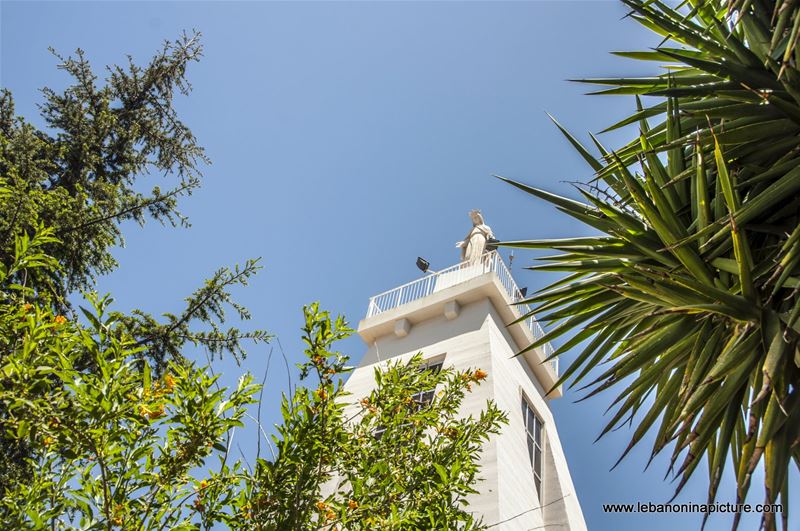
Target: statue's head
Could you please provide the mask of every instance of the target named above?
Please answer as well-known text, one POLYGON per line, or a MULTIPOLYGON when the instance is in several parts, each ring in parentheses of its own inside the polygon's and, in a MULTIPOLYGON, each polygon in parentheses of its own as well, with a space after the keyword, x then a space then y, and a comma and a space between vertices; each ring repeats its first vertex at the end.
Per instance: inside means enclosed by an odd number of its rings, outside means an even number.
POLYGON ((476 209, 475 209, 469 212, 469 214, 472 220, 474 226, 475 225, 479 225, 484 224, 484 219, 480 210, 476 209))

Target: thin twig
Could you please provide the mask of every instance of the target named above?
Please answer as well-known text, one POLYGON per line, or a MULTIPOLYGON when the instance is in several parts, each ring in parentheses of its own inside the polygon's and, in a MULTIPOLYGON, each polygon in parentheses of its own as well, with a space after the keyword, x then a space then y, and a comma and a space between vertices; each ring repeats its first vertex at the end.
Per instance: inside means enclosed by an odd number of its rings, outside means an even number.
MULTIPOLYGON (((271 346, 270 349, 264 374, 261 385, 261 388, 259 394, 257 410, 257 417, 256 421, 259 429, 264 433, 261 420, 261 410, 265 383, 267 379, 270 367, 271 359, 273 353, 274 347, 271 346)), ((260 459, 261 441, 260 436, 257 440, 257 449, 256 460, 260 459)), ((275 454, 271 447, 274 461, 275 458, 275 454)), ((267 441, 269 444, 269 440, 267 437, 267 441)))
MULTIPOLYGON (((278 344, 280 352, 284 361, 287 373, 288 384, 289 390, 289 397, 293 396, 293 387, 291 373, 288 360, 282 347, 280 340, 280 338, 276 336, 276 340, 278 344)), ((293 401, 290 400, 290 409, 293 409, 293 401)))

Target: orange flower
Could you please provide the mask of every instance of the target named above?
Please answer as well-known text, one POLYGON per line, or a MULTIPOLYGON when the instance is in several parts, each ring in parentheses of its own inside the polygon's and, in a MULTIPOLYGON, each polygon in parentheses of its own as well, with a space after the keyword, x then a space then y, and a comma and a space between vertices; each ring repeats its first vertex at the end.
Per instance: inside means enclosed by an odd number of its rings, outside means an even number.
POLYGON ((458 431, 454 428, 448 427, 440 428, 442 427, 437 427, 437 431, 441 433, 446 437, 451 439, 455 439, 458 435, 458 431))
POLYGON ((157 404, 151 407, 144 404, 140 404, 139 409, 140 415, 146 418, 151 419, 155 419, 160 417, 164 415, 165 413, 163 404, 157 404))
POLYGON ((153 419, 158 418, 164 415, 165 413, 163 404, 157 404, 152 410, 151 408, 150 417, 153 419))
POLYGON ((481 381, 486 379, 488 375, 489 374, 480 369, 478 369, 473 373, 473 378, 477 381, 481 381))
POLYGON ((57 315, 53 320, 56 325, 60 326, 66 323, 66 321, 67 321, 65 317, 61 315, 57 315))
POLYGON ((351 499, 351 500, 348 501, 348 508, 352 510, 353 510, 357 509, 359 505, 358 504, 356 501, 351 499))
POLYGON ((328 510, 325 515, 325 518, 328 520, 332 520, 336 518, 336 515, 334 511, 330 510, 328 510))
POLYGON ((324 400, 327 398, 327 394, 324 388, 318 388, 315 392, 315 393, 318 397, 320 400, 324 400))
POLYGON ((173 375, 169 373, 167 373, 164 377, 164 386, 167 390, 172 391, 175 385, 176 381, 173 375))
POLYGON ((204 479, 195 487, 195 491, 197 492, 197 499, 202 500, 204 496, 205 492, 204 493, 205 490, 208 486, 209 485, 208 481, 204 479))
POLYGON ((325 511, 328 509, 328 505, 324 502, 323 501, 319 501, 317 502, 316 503, 316 507, 321 511, 325 511))
POLYGON ((52 444, 54 441, 53 437, 47 436, 45 438, 44 436, 43 442, 44 446, 48 446, 52 444))
POLYGON ((29 312, 33 309, 33 305, 29 303, 25 303, 22 307, 23 311, 27 313, 28 312, 29 312))
POLYGON ((125 507, 120 504, 116 504, 114 508, 114 516, 111 523, 116 526, 122 527, 124 520, 125 507))
POLYGON ((370 399, 366 397, 360 400, 360 404, 364 407, 368 407, 370 403, 369 400, 370 399))

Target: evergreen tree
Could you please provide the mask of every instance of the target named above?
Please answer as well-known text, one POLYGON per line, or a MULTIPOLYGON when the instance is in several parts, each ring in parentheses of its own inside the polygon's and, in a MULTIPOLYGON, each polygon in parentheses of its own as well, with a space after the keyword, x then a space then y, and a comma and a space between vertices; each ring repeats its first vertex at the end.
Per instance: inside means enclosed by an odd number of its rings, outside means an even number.
MULTIPOLYGON (((77 290, 92 290, 96 276, 110 272, 118 266, 110 251, 124 242, 119 224, 129 219, 143 224, 148 217, 167 225, 189 225, 178 209, 178 199, 200 186, 200 163, 208 162, 190 129, 180 120, 173 106, 176 92, 187 96, 191 88, 186 77, 187 67, 203 55, 199 32, 166 43, 144 68, 129 60, 127 65, 109 67, 107 78, 101 83, 80 49, 74 57, 64 58, 51 50, 73 82, 60 93, 45 87, 41 115, 46 132, 15 115, 12 95, 6 90, 0 91, 0 262, 8 268, 15 255, 19 235, 32 234, 46 226, 51 235, 42 249, 59 264, 57 268, 22 268, 5 280, 9 283, 30 287, 32 300, 57 312, 77 316, 66 298, 77 290), (137 191, 136 183, 150 173, 161 174, 174 182, 165 191, 156 186, 148 195, 137 191)), ((116 315, 142 348, 139 355, 150 359, 157 374, 188 343, 201 344, 213 354, 229 351, 238 356, 244 355, 242 340, 265 341, 269 336, 262 330, 243 332, 233 327, 223 329, 225 305, 230 305, 242 319, 249 319, 248 311, 231 300, 228 287, 246 283, 258 268, 256 259, 232 270, 221 268, 199 289, 188 298, 186 308, 180 315, 165 314, 163 322, 139 310, 130 316, 116 315), (195 333, 189 327, 199 322, 206 331, 195 333)), ((6 475, 19 475, 25 449, 20 442, 0 438, 0 492, 4 489, 6 475)), ((0 410, 0 422, 6 413, 0 410)))

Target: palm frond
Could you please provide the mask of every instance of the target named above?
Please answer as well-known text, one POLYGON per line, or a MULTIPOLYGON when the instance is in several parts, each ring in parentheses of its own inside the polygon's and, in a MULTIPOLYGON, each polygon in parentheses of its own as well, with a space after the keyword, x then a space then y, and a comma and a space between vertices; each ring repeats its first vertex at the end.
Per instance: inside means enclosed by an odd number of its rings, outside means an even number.
MULTIPOLYGON (((558 253, 531 269, 568 272, 569 280, 559 281, 529 298, 541 320, 556 323, 538 344, 566 334, 567 341, 554 355, 585 345, 557 383, 582 384, 589 397, 626 382, 612 403, 613 414, 601 435, 638 418, 624 457, 650 430, 656 433, 652 456, 671 446, 670 472, 677 478, 676 496, 705 459, 707 463, 709 504, 716 499, 727 462, 735 464, 737 500, 746 499, 754 469, 763 467, 765 503, 783 503, 783 529, 787 526, 789 469, 793 460, 800 467, 800 102, 800 3, 793 0, 690 0, 675 8, 656 0, 622 0, 631 9, 631 18, 665 38, 655 50, 614 52, 630 59, 666 63, 664 73, 640 78, 615 77, 579 80, 604 87, 594 94, 635 95, 636 112, 606 128, 606 132, 638 123, 640 134, 616 150, 608 151, 592 136, 599 157, 556 122, 558 128, 594 172, 580 202, 505 178, 508 183, 547 202, 602 234, 586 238, 506 242, 510 247, 555 249, 558 253), (656 102, 643 105, 645 96, 656 102)), ((772 513, 764 513, 762 523, 768 531, 778 528, 772 513)))

